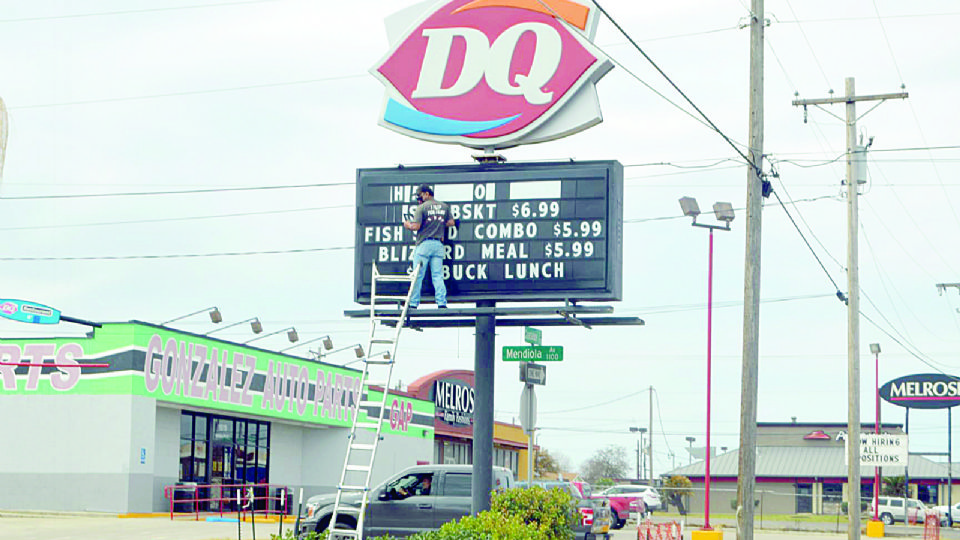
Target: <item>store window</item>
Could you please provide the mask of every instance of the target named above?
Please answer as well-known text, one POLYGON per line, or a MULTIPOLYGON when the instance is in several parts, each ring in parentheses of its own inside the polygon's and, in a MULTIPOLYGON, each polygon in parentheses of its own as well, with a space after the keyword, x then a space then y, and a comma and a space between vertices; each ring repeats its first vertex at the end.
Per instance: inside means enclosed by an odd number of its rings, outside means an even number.
POLYGON ((494 449, 494 465, 504 467, 508 469, 513 473, 513 477, 516 478, 518 474, 519 470, 518 466, 519 462, 519 452, 515 450, 496 447, 494 449))

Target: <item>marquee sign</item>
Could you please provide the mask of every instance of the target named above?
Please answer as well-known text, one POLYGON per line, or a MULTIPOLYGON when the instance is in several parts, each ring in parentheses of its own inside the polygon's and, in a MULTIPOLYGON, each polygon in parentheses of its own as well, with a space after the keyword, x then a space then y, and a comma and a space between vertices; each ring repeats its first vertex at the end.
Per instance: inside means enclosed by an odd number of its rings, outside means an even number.
POLYGON ((879 391, 882 398, 895 405, 912 408, 925 408, 930 409, 954 407, 960 403, 960 377, 953 376, 936 373, 930 374, 916 374, 902 377, 888 382, 881 387, 879 391))
MULTIPOLYGON (((361 303, 369 303, 373 262, 381 272, 397 274, 411 271, 415 236, 401 224, 415 209, 414 192, 419 184, 432 185, 437 199, 450 204, 453 217, 460 220, 460 226, 447 231, 444 277, 449 302, 466 302, 487 299, 509 301, 583 300, 602 301, 620 300, 622 292, 622 165, 614 160, 566 163, 482 164, 439 167, 412 167, 358 170, 357 193, 357 224, 355 244, 355 300, 361 303)), ((407 292, 400 283, 377 285, 386 294, 407 292)), ((424 296, 432 295, 432 283, 425 278, 424 296)))
POLYGON ((598 11, 592 4, 563 0, 444 0, 421 3, 391 16, 385 21, 391 48, 370 72, 385 85, 385 98, 379 122, 383 127, 423 140, 489 149, 502 148, 556 139, 581 131, 602 121, 595 85, 614 65, 591 41, 596 33, 598 11))

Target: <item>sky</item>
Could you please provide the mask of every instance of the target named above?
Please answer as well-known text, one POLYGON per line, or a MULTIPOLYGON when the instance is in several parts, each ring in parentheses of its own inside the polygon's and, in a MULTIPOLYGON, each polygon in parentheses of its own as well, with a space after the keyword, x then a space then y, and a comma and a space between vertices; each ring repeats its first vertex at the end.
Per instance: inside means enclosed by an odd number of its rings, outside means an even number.
MULTIPOLYGON (((28 2, 0 2, 0 94, 9 112, 9 133, 0 191, 0 297, 28 299, 60 309, 65 315, 96 321, 164 321, 214 305, 228 324, 259 316, 267 333, 294 325, 304 341, 330 333, 338 348, 366 341, 368 323, 343 317, 344 310, 358 309, 344 276, 352 276, 356 169, 402 165, 470 163, 473 150, 415 140, 376 125, 384 89, 368 71, 389 50, 383 18, 415 2, 85 0, 28 2)), ((843 95, 846 77, 854 77, 857 95, 909 92, 909 99, 858 104, 858 134, 871 144, 860 203, 861 417, 873 421, 874 360, 868 344, 880 343, 880 383, 908 374, 960 371, 960 288, 938 291, 937 283, 960 283, 960 252, 954 243, 960 232, 960 110, 952 104, 960 85, 956 2, 768 0, 765 7, 764 164, 776 194, 765 201, 762 216, 758 421, 845 422, 847 418, 847 313, 835 293, 847 291, 844 106, 799 107, 791 101, 843 95)), ((730 201, 738 213, 730 231, 715 234, 712 444, 734 449, 739 440, 747 165, 731 145, 697 118, 692 108, 652 65, 651 60, 739 149, 748 139, 749 39, 747 0, 605 1, 600 3, 650 60, 603 16, 594 42, 618 64, 597 86, 604 122, 567 139, 504 150, 509 161, 616 159, 624 165, 624 293, 614 315, 641 317, 644 327, 543 329, 544 344, 565 346, 564 361, 548 367, 548 385, 537 389, 539 443, 578 466, 604 445, 637 448, 630 426, 652 427, 655 474, 689 462, 687 436, 703 447, 706 431, 707 234, 681 215, 678 198, 692 195, 704 209, 716 201, 730 201)), ((441 329, 403 335, 395 375, 402 384, 439 369, 473 369, 473 329, 441 329)), ((910 415, 911 452, 947 451, 947 413, 935 411, 910 415)), ((495 418, 508 422, 518 418, 521 387, 514 365, 497 361, 495 418)), ((83 326, 36 327, 1 321, 0 337, 83 335, 83 326)), ((215 328, 202 315, 170 325, 199 334, 215 328)), ((523 344, 522 328, 499 328, 496 346, 523 344)), ((904 422, 904 409, 883 403, 883 421, 904 422)), ((217 335, 242 342, 252 337, 244 324, 217 335)), ((257 342, 276 351, 289 345, 280 334, 257 342)), ((347 363, 353 356, 346 350, 325 360, 347 363)))

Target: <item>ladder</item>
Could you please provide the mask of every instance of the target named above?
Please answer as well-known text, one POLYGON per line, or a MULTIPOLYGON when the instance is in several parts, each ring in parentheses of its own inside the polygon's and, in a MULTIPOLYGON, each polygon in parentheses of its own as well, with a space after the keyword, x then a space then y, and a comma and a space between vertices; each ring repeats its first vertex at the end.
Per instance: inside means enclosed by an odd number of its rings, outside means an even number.
POLYGON ((362 359, 363 369, 360 381, 360 390, 371 385, 383 387, 382 397, 375 401, 369 399, 369 394, 352 404, 352 422, 333 511, 329 526, 329 540, 362 540, 365 512, 369 499, 371 478, 385 414, 391 380, 400 334, 407 321, 409 302, 420 267, 418 263, 410 274, 381 274, 373 262, 370 303, 370 326, 368 346, 362 359), (386 283, 403 283, 408 285, 405 294, 378 292, 378 286, 386 283), (361 493, 362 497, 359 507, 343 503, 342 498, 345 493, 361 493), (380 407, 377 419, 370 418, 360 421, 359 411, 369 407, 380 407), (356 529, 350 528, 345 524, 337 524, 340 515, 355 515, 356 529), (381 323, 389 324, 392 335, 388 337, 378 337, 376 333, 381 323), (389 304, 396 305, 399 315, 393 312, 386 314, 383 308, 389 304))

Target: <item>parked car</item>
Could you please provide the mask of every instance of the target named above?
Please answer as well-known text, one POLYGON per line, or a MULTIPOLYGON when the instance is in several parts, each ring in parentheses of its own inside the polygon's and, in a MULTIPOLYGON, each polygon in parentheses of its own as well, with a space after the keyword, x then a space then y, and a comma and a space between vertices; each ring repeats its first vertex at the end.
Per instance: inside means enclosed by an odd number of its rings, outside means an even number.
POLYGON ((960 503, 956 503, 951 507, 944 505, 932 507, 932 511, 939 516, 941 525, 948 525, 948 515, 954 524, 960 522, 960 503))
MULTIPOLYGON (((567 492, 573 497, 580 515, 580 522, 574 529, 574 539, 579 540, 610 540, 609 531, 612 527, 613 521, 608 501, 604 499, 583 498, 581 490, 584 486, 575 486, 572 482, 562 481, 534 481, 533 485, 548 489, 558 488, 567 492)), ((516 483, 517 487, 525 488, 530 484, 524 481, 516 483)))
POLYGON ((638 486, 622 485, 623 486, 614 486, 593 494, 590 498, 603 499, 608 500, 610 505, 613 523, 611 528, 618 529, 623 527, 632 513, 641 516, 647 512, 645 503, 642 497, 642 486, 638 486))
MULTIPOLYGON (((404 470, 371 490, 364 517, 364 538, 387 535, 405 537, 416 533, 439 528, 443 524, 470 514, 472 501, 472 465, 419 465, 404 470)), ((336 493, 312 496, 307 500, 298 534, 303 535, 309 532, 320 533, 328 528, 332 516, 336 493)), ((354 492, 344 492, 336 521, 355 529, 362 494, 354 492)), ((514 484, 511 470, 501 467, 493 467, 493 482, 495 490, 510 489, 514 484)))
POLYGON ((631 496, 635 493, 639 493, 646 507, 646 512, 650 513, 664 509, 662 499, 658 491, 654 488, 649 486, 620 485, 609 488, 606 492, 612 494, 630 494, 631 496))
MULTIPOLYGON (((903 522, 907 522, 922 523, 925 519, 926 515, 931 512, 922 502, 917 499, 910 499, 899 497, 882 496, 878 498, 877 513, 882 522, 888 525, 898 521, 903 522)), ((873 504, 871 501, 871 509, 873 509, 873 504)))

